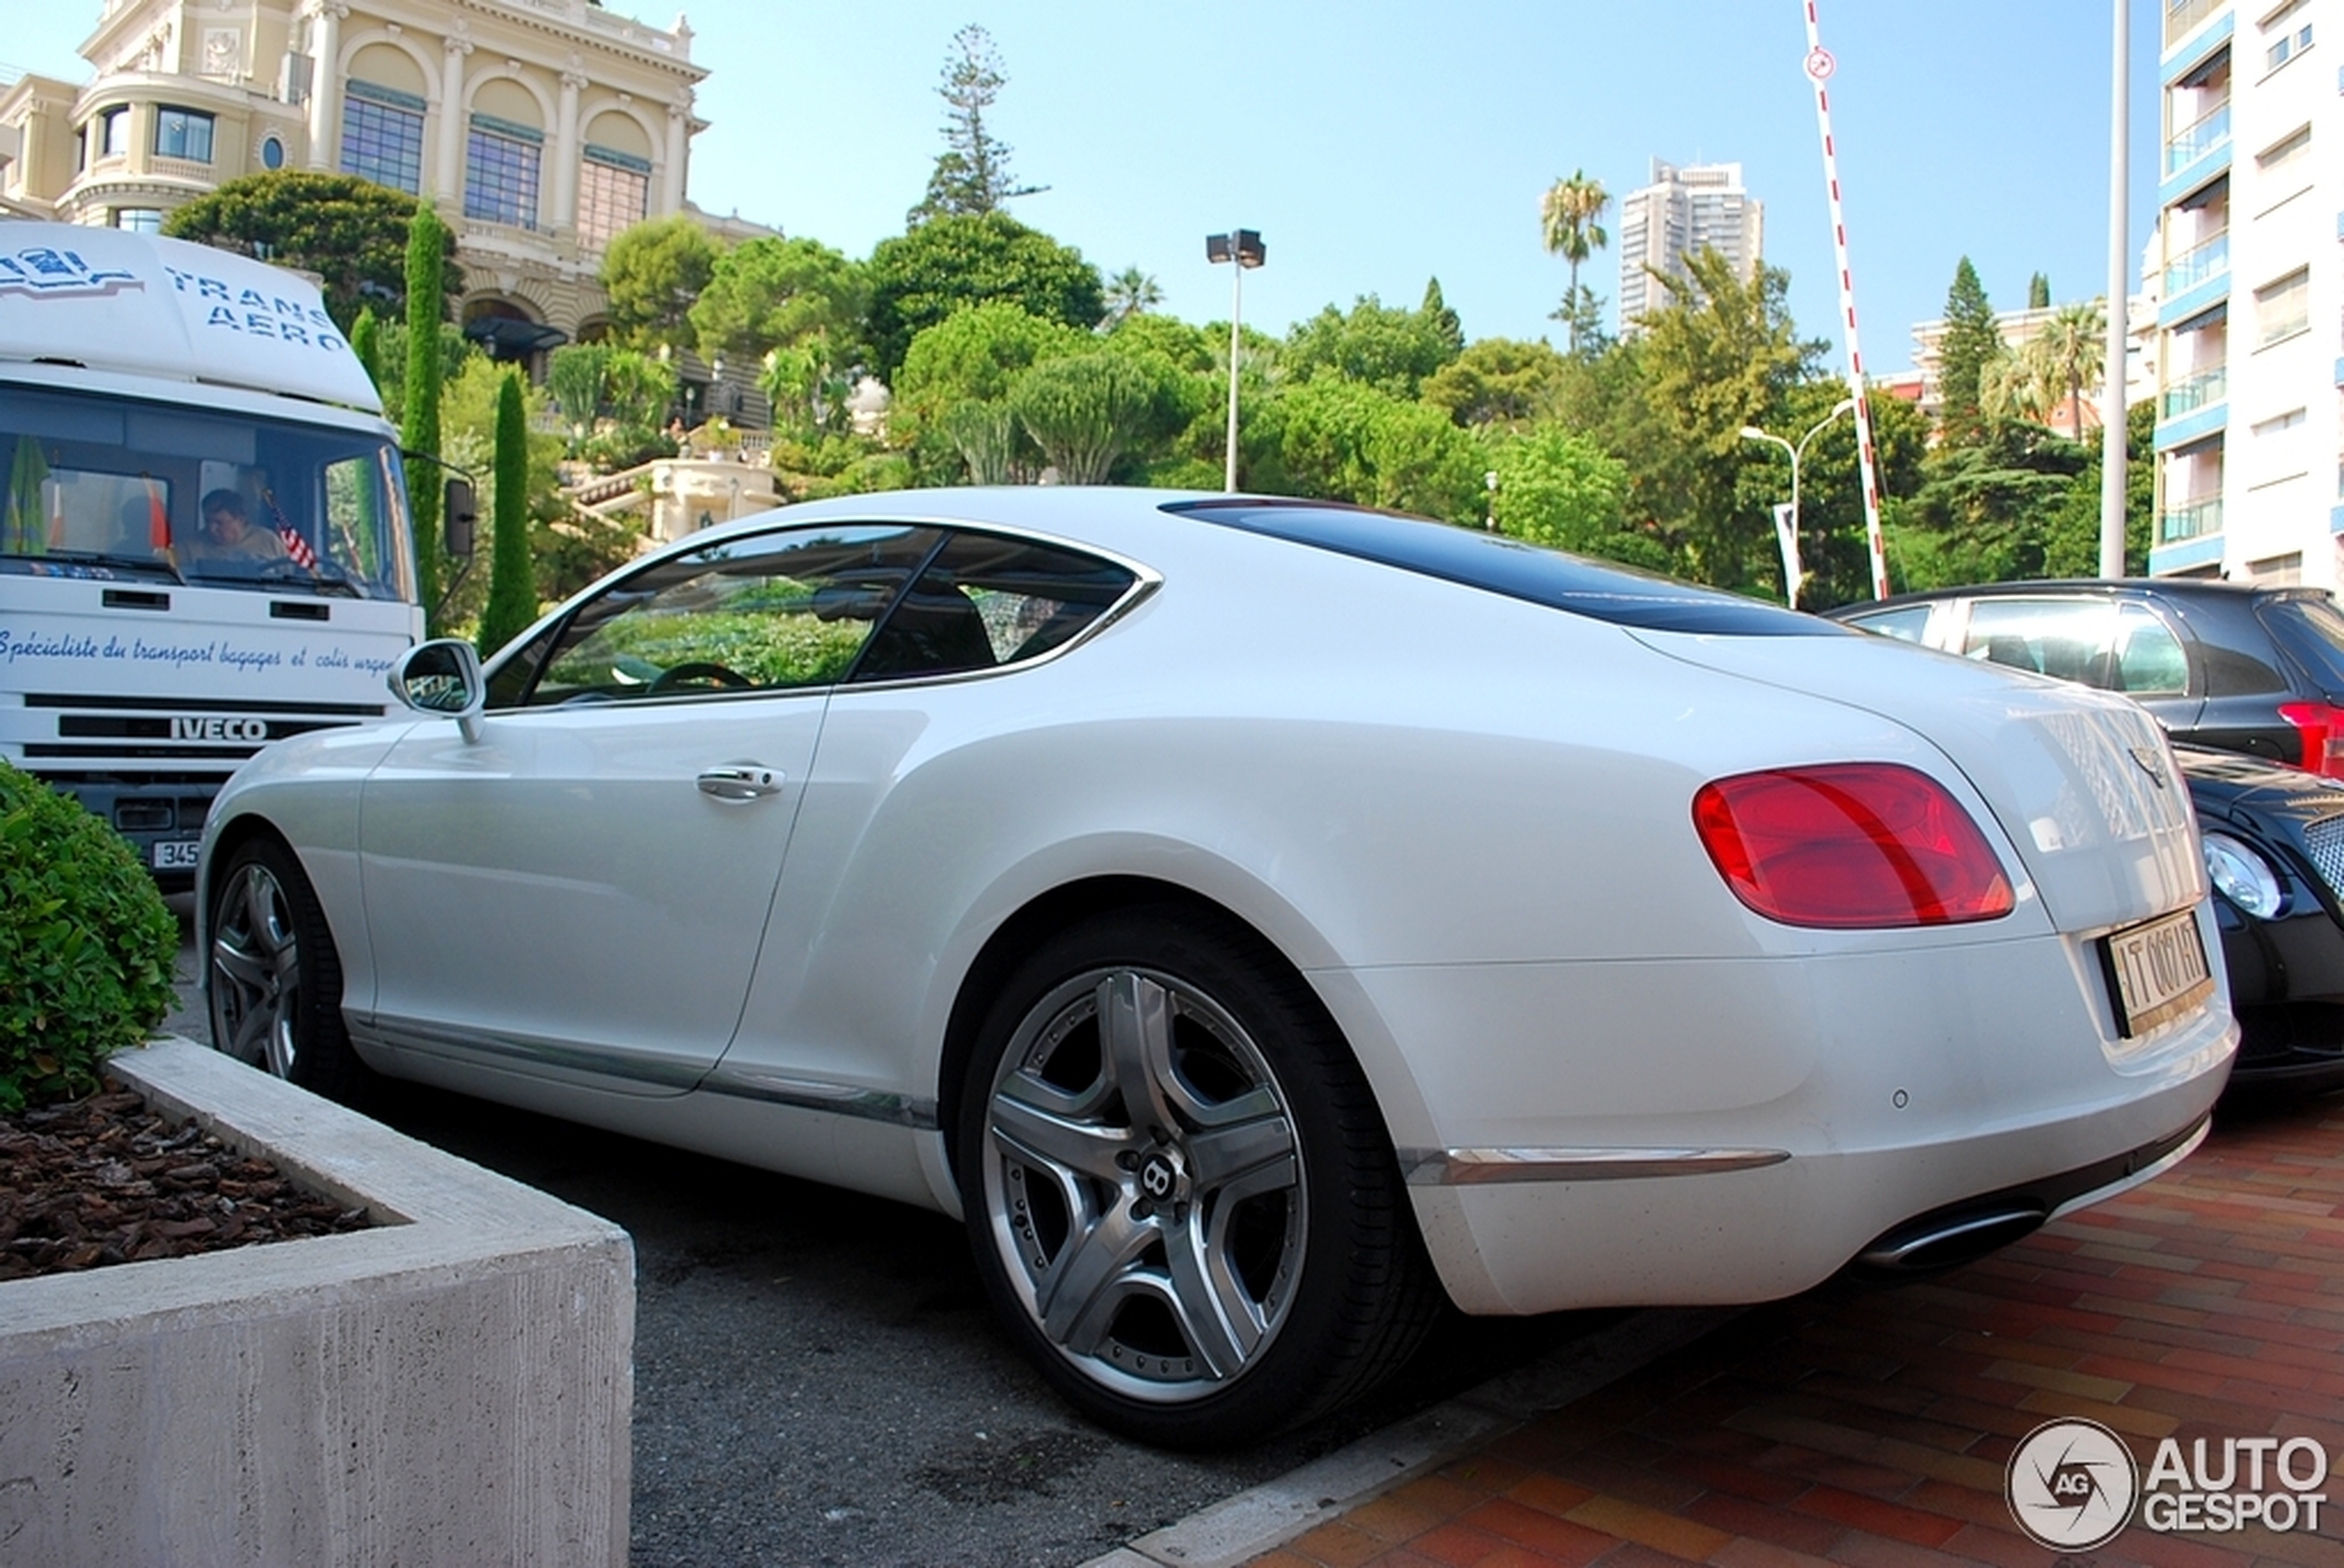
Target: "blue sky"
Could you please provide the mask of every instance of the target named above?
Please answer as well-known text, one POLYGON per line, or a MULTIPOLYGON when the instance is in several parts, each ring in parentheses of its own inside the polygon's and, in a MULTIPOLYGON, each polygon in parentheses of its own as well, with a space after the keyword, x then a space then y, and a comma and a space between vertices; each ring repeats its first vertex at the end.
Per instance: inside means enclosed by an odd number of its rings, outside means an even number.
MULTIPOLYGON (((1679 0, 1666 7, 1563 0, 1435 5, 1393 0, 1192 0, 1182 7, 1077 5, 1062 0, 895 0, 881 8, 785 0, 700 0, 688 11, 705 81, 691 174, 692 198, 861 255, 901 226, 940 146, 937 78, 951 32, 972 20, 990 30, 1011 78, 993 116, 1023 180, 1051 187, 1012 209, 1111 273, 1134 264, 1158 280, 1169 311, 1192 320, 1227 319, 1230 271, 1205 262, 1203 235, 1239 225, 1263 233, 1270 262, 1246 278, 1245 319, 1271 330, 1364 293, 1411 305, 1436 274, 1469 336, 1550 336, 1566 269, 1539 246, 1537 197, 1554 179, 1583 168, 1618 196, 1646 182, 1650 160, 1739 162, 1765 210, 1766 259, 1791 271, 1793 314, 1809 336, 1830 336, 1840 364, 1832 253, 1800 0, 1679 0)), ((2048 272, 2059 299, 2097 295, 2105 284, 2111 7, 2100 0, 1820 0, 1824 41, 1839 62, 1831 95, 1866 362, 1875 374, 1910 364, 1910 325, 1939 314, 1958 257, 1969 255, 1997 306, 2023 305, 2030 273, 2048 272)), ((89 75, 75 51, 100 14, 94 0, 1 0, 0 63, 78 80, 89 75)), ((2129 273, 2153 222, 2158 6, 2134 5, 2129 273)), ((1601 252, 1582 274, 1608 301, 1618 294, 1616 255, 1601 252)), ((667 26, 671 11, 612 5, 667 26)))

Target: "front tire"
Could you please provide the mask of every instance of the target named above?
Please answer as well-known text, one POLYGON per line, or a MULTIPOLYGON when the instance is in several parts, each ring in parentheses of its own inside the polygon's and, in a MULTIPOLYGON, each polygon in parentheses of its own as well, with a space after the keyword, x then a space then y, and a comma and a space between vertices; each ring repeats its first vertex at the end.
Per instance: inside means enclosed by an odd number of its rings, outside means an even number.
POLYGON ((1234 923, 1175 905, 1118 911, 1060 933, 1036 951, 1004 987, 983 1024, 963 1089, 956 1149, 968 1227, 988 1294, 1012 1335, 1062 1395, 1099 1423, 1152 1444, 1190 1448, 1258 1440, 1358 1394, 1405 1361, 1432 1320, 1437 1297, 1374 1097, 1341 1036, 1308 987, 1268 947, 1234 923))
POLYGON ((341 1014, 341 976, 336 950, 314 890, 293 853, 272 838, 248 840, 231 856, 213 885, 209 932, 209 1000, 214 1047, 333 1100, 348 1102, 362 1094, 371 1076, 351 1047, 341 1014))

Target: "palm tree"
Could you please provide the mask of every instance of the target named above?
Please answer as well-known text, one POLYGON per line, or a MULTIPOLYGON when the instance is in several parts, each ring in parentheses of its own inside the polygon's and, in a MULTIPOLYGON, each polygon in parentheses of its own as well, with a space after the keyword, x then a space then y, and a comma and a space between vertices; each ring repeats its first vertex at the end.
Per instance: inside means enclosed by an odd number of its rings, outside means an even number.
POLYGON ((1548 253, 1562 255, 1571 269, 1566 318, 1572 325, 1572 348, 1575 353, 1577 342, 1578 269, 1596 249, 1608 245, 1609 236, 1600 223, 1610 204, 1610 197, 1599 181, 1589 178, 1579 169, 1571 177, 1556 181, 1541 199, 1542 238, 1548 253))
POLYGON ((2082 440, 2083 397, 2097 387, 2107 322, 2101 299, 2059 306, 2022 351, 2032 371, 2041 380, 2047 404, 2064 397, 2070 410, 2070 438, 2082 440))
POLYGON ((1108 281, 1105 293, 1106 314, 1100 324, 1101 329, 1109 330, 1131 317, 1142 314, 1162 303, 1163 293, 1155 279, 1135 266, 1127 268, 1108 281))

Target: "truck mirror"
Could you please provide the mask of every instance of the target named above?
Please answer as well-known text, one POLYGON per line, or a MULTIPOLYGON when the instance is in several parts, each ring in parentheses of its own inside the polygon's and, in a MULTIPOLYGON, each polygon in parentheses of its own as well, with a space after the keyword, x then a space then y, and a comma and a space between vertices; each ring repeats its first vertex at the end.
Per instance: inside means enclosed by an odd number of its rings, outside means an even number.
POLYGON ((446 481, 443 531, 445 550, 452 558, 468 559, 474 554, 477 505, 472 485, 465 479, 452 477, 446 481))
POLYGON ((476 742, 481 738, 485 686, 476 652, 470 642, 453 638, 426 641, 409 650, 391 669, 388 680, 390 691, 402 704, 423 714, 456 717, 466 741, 476 742))

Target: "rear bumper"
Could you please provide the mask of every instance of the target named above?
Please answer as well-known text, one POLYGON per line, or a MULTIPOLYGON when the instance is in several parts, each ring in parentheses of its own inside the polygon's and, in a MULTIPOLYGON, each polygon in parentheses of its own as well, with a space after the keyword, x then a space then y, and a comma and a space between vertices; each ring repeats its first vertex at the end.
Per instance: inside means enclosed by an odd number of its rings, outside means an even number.
MULTIPOLYGON (((2137 1040, 2117 1036, 2094 942, 2048 935, 1741 962, 1501 965, 1347 972, 1357 993, 1317 976, 1354 1043, 1378 1038, 1414 1068, 1407 1093, 1382 1094, 1427 1245, 1451 1297, 1468 1313, 1512 1314, 1598 1306, 1734 1303, 1770 1299, 1812 1287, 1916 1224, 2016 1194, 2045 1215, 2120 1189, 2195 1134, 2225 1083, 2239 1035, 2224 993, 2137 1040)), ((2200 935, 2216 948, 2210 906, 2200 905, 2200 935)), ((1377 1050, 1361 1048, 1375 1079, 1377 1050)))

